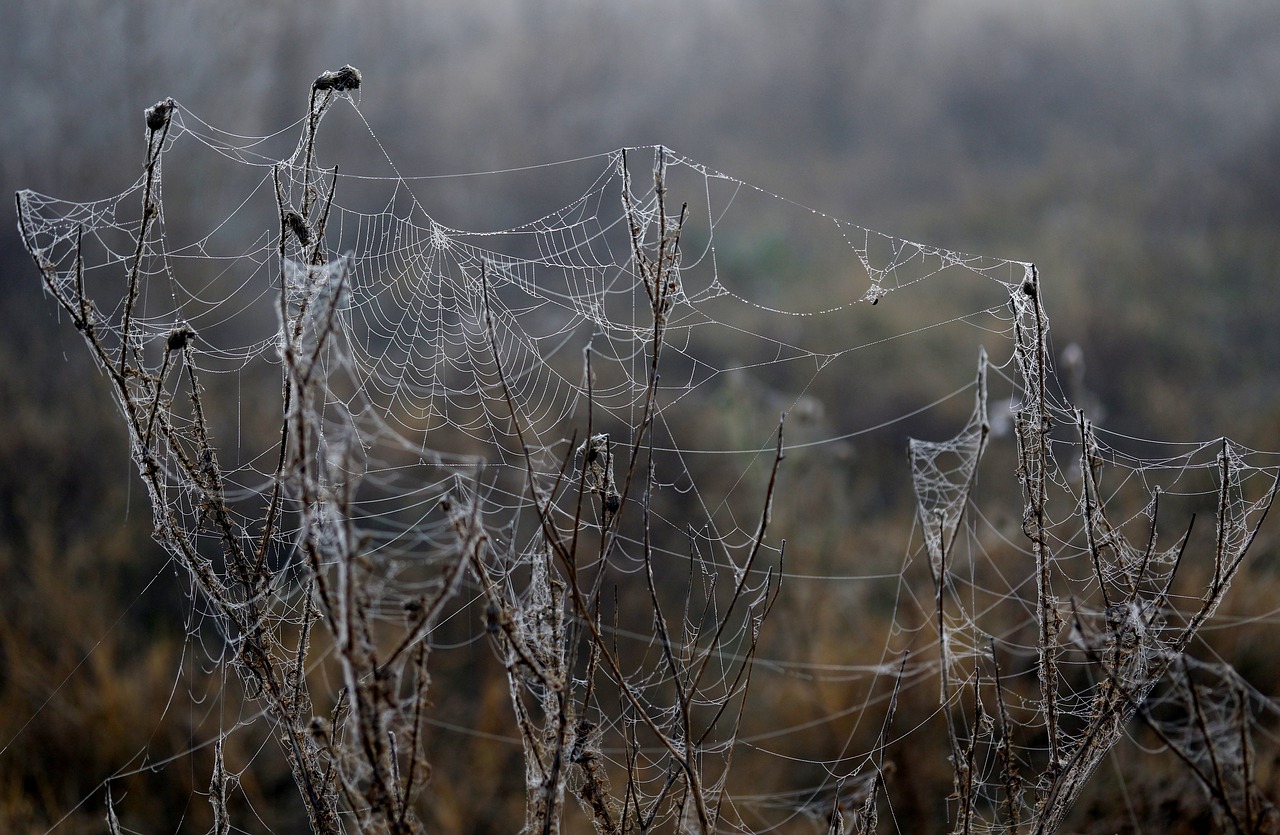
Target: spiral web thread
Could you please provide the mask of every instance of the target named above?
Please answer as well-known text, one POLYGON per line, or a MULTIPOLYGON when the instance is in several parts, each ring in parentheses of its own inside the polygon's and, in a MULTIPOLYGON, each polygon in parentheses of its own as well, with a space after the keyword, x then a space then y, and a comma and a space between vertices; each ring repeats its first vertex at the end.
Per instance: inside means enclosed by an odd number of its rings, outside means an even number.
MULTIPOLYGON (((1228 669, 1193 680, 1187 649, 1221 603, 1275 495, 1274 461, 1224 440, 1141 461, 1114 447, 1055 387, 1040 277, 1034 265, 913 244, 817 213, 656 146, 538 168, 553 184, 588 183, 559 209, 504 231, 464 232, 430 218, 417 196, 437 182, 402 178, 370 130, 376 150, 354 165, 324 166, 317 128, 333 103, 355 104, 350 76, 318 78, 296 148, 278 160, 266 152, 272 138, 245 139, 213 129, 169 99, 148 110, 146 173, 122 195, 83 204, 19 192, 20 228, 49 292, 80 331, 111 384, 153 505, 156 538, 192 578, 192 642, 241 678, 257 707, 219 730, 221 737, 264 716, 275 728, 314 830, 413 831, 412 799, 427 771, 418 752, 429 732, 427 655, 488 640, 509 684, 513 734, 525 754, 526 827, 556 830, 570 796, 599 832, 659 824, 678 831, 873 831, 886 801, 885 762, 929 727, 894 718, 901 694, 931 681, 938 691, 955 788, 946 815, 955 832, 1052 832, 1136 715, 1168 735, 1228 819, 1247 832, 1271 812, 1249 783, 1248 719, 1269 704, 1228 669), (888 571, 821 557, 807 530, 840 525, 841 508, 813 504, 849 471, 887 445, 906 443, 919 537, 888 571), (852 707, 792 725, 761 726, 748 705, 800 680, 865 686, 867 711, 881 707, 881 733, 825 753, 799 751, 803 728, 838 722, 852 707), (786 610, 793 587, 804 597, 863 593, 897 597, 885 634, 863 656, 834 664, 773 655, 813 628, 803 606, 786 610), (978 358, 978 376, 951 377, 964 363, 937 363, 959 389, 886 414, 860 414, 861 396, 938 354, 978 358), (227 206, 212 224, 185 202, 181 218, 161 199, 162 167, 180 153, 227 169, 227 206), (801 265, 744 278, 753 240, 788 239, 801 265), (730 772, 799 762, 794 778, 737 786, 730 772), (1014 495, 989 486, 1016 474, 1018 520, 1000 522, 992 508, 1014 495), (963 425, 945 442, 904 438, 908 426, 963 425), (1174 581, 1185 563, 1209 577, 1192 595, 1174 581), (1213 536, 1181 527, 1197 508, 1217 519, 1213 536), (321 693, 309 678, 336 669, 342 690, 321 693), (1013 463, 1003 472, 981 462, 996 447, 1013 463), (1008 408, 988 402, 988 378, 1008 394, 1008 408), (975 404, 966 422, 952 401, 969 392, 975 404), (386 158, 387 173, 363 174, 368 158, 386 158), (994 415, 1011 421, 1012 437, 992 429, 994 415), (932 596, 918 586, 917 563, 931 578, 932 596)), ((225 821, 230 775, 217 771, 214 808, 225 821)))

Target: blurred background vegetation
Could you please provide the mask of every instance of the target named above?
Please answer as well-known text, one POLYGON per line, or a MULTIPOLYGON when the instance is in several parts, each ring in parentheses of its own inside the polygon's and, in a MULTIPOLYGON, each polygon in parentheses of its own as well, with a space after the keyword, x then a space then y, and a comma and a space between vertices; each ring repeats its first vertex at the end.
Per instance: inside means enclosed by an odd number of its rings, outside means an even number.
MULTIPOLYGON (((1083 351, 1086 384, 1112 431, 1178 442, 1226 434, 1254 449, 1280 450, 1280 9, 1260 0, 1029 3, 1012 0, 480 0, 169 0, 6 0, 0 30, 0 76, 8 80, 0 112, 0 178, 9 194, 22 187, 77 200, 117 194, 142 170, 142 109, 168 95, 210 123, 245 135, 271 134, 297 118, 309 81, 347 62, 365 73, 360 105, 402 173, 428 174, 507 169, 654 142, 838 217, 920 242, 1037 262, 1059 349, 1074 341, 1083 351)), ((209 707, 188 708, 205 664, 185 642, 185 589, 149 538, 150 513, 102 380, 47 298, 19 241, 11 203, 0 221, 0 830, 102 831, 102 781, 208 739, 209 707)), ((1122 831, 1134 819, 1152 821, 1151 832, 1203 831, 1203 806, 1174 778, 1141 768, 1127 789, 1134 818, 1106 788, 1080 814, 1080 831, 1122 831)), ((207 809, 191 791, 207 784, 209 752, 201 750, 130 796, 130 812, 151 831, 207 829, 207 809)), ((436 771, 435 824, 442 831, 508 831, 521 803, 499 779, 479 788, 452 772, 436 771)), ((421 192, 430 213, 455 227, 500 228, 547 211, 546 194, 470 192, 464 178, 421 192)), ((1271 535, 1256 552, 1238 599, 1241 612, 1269 611, 1280 594, 1271 535)), ((1235 658, 1252 659, 1254 685, 1280 696, 1280 670, 1257 634, 1242 626, 1222 638, 1235 658)), ((481 691, 465 724, 504 733, 505 690, 481 691)), ((940 811, 929 797, 913 797, 904 772, 895 813, 933 826, 940 811)), ((466 751, 477 767, 501 774, 515 749, 476 743, 466 751)), ((763 272, 796 255, 766 241, 755 255, 763 272)), ((293 791, 286 778, 245 788, 256 799, 293 791)), ((821 716, 846 698, 833 683, 809 709, 821 716)), ((888 379, 867 405, 891 410, 898 394, 888 379)), ((859 532, 893 541, 904 513, 887 512, 885 529, 859 532)), ((852 550, 848 532, 825 531, 832 550, 852 550)), ((848 619, 830 625, 834 634, 858 634, 848 619)), ((950 772, 923 757, 911 768, 950 772)), ((244 757, 262 740, 243 736, 244 757)), ((817 660, 834 650, 802 648, 817 660)))

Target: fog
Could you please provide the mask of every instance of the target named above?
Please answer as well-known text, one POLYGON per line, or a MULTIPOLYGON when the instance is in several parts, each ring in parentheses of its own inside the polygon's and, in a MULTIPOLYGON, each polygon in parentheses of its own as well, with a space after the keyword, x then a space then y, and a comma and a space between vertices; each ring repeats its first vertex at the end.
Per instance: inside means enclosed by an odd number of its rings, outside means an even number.
MULTIPOLYGON (((370 148, 370 169, 383 167, 382 149, 406 177, 491 172, 570 160, 627 146, 662 144, 717 170, 842 219, 914 241, 1037 264, 1058 350, 1068 347, 1109 427, 1136 438, 1184 441, 1230 435, 1255 450, 1280 447, 1280 6, 1261 0, 1081 0, 1065 3, 1006 0, 347 0, 171 0, 0 0, 0 76, 8 82, 0 108, 0 178, 10 194, 22 188, 79 201, 120 193, 141 175, 144 159, 143 109, 169 95, 192 117, 240 136, 295 135, 314 77, 348 63, 364 74, 357 101, 381 148, 352 121, 350 139, 370 148)), ((136 594, 163 561, 148 538, 149 516, 102 380, 47 296, 18 236, 12 201, 0 219, 0 584, 8 647, 29 643, 51 661, 29 679, 77 682, 58 637, 116 628, 70 623, 101 610, 103 593, 136 594), (24 602, 53 588, 67 597, 47 601, 48 623, 24 602)), ((505 228, 553 209, 561 196, 532 190, 500 192, 479 177, 421 181, 416 194, 439 221, 457 228, 505 228)), ((15 749, 55 751, 30 769, 80 769, 57 755, 81 743, 34 724, 23 742, 0 756, 0 766, 30 784, 15 749)), ((133 741, 96 745, 91 781, 50 807, 67 808, 134 753, 133 741)), ((0 745, 40 709, 50 687, 0 687, 12 717, 0 745)), ((186 611, 178 600, 149 601, 121 623, 149 635, 186 611)), ((224 184, 191 170, 185 180, 215 196, 224 184)))

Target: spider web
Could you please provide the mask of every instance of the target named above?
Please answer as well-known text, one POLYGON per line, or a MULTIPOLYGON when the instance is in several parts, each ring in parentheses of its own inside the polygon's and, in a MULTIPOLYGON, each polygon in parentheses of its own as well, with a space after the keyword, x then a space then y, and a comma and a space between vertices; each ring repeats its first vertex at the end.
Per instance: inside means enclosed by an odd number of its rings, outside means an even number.
MULTIPOLYGON (((367 683, 337 649, 363 629, 404 681, 418 647, 438 658, 492 642, 516 712, 500 737, 523 749, 530 793, 546 778, 536 726, 554 711, 553 678, 587 687, 582 659, 562 650, 578 625, 547 538, 599 539, 578 567, 611 614, 601 620, 634 682, 587 706, 567 791, 581 793, 599 771, 632 774, 633 804, 676 828, 696 825, 687 806, 664 805, 672 771, 660 734, 692 744, 667 699, 681 676, 656 658, 665 643, 707 655, 707 705, 737 699, 744 662, 754 677, 741 724, 730 734, 711 721, 700 753, 721 828, 738 831, 870 829, 893 791, 891 764, 911 746, 937 751, 955 794, 936 798, 946 826, 970 832, 1052 829, 1135 714, 1197 694, 1184 653, 1223 599, 1273 495, 1274 459, 1228 442, 1157 446, 1098 430, 1057 388, 1040 274, 1030 263, 957 252, 882 234, 802 206, 661 147, 637 147, 551 165, 453 178, 402 177, 349 95, 336 95, 354 117, 332 145, 315 139, 324 106, 275 136, 245 138, 216 129, 169 101, 163 130, 148 126, 149 173, 117 197, 79 204, 24 191, 18 197, 24 237, 52 293, 108 368, 131 369, 113 384, 154 509, 157 538, 193 576, 189 645, 218 670, 237 669, 250 698, 273 685, 247 655, 245 638, 268 613, 291 636, 316 628, 317 596, 348 589, 369 622, 338 629, 307 669, 336 681, 314 712, 334 711, 367 683), (450 227, 427 212, 432 196, 457 193, 500 216, 505 194, 557 206, 534 219, 485 232, 450 227), (484 540, 477 574, 456 570, 460 549, 484 540), (1182 563, 1193 563, 1205 589, 1174 583, 1182 563), (752 602, 748 617, 729 619, 735 587, 752 602), (1218 520, 1214 532, 1184 527, 1195 511, 1218 520), (266 580, 244 593, 234 581, 264 569, 266 580), (663 609, 676 637, 656 632, 653 607, 663 609), (275 524, 263 528, 263 505, 282 507, 275 524), (1177 671, 1169 694, 1155 689, 1168 670, 1177 671), (414 621, 425 599, 442 608, 414 621), (724 623, 709 644, 706 623, 724 623)), ((1245 714, 1271 705, 1229 673, 1213 673, 1231 685, 1203 725, 1168 720, 1200 762, 1245 714)), ((436 769, 453 744, 491 737, 492 720, 451 704, 474 699, 463 679, 433 688, 436 769)), ((248 703, 209 736, 216 742, 263 719, 248 703)), ((220 783, 235 786, 250 762, 220 783)))

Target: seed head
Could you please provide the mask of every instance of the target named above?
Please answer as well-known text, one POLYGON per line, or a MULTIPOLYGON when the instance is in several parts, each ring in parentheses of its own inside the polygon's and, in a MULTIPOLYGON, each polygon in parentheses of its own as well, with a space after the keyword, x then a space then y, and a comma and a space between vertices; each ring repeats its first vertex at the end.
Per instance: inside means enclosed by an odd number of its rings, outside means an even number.
POLYGON ((361 74, 357 69, 348 64, 336 71, 327 71, 321 74, 313 83, 313 89, 318 91, 331 90, 337 92, 358 89, 361 83, 361 74))
POLYGON ((145 120, 147 128, 154 133, 165 127, 175 107, 175 101, 171 97, 157 102, 145 110, 145 120))
POLYGON ((304 218, 297 211, 289 210, 284 217, 285 223, 298 239, 303 246, 309 245, 311 238, 311 231, 304 218))
POLYGON ((166 342, 166 347, 168 351, 181 351, 195 338, 196 334, 193 328, 185 324, 176 327, 169 332, 166 342))

